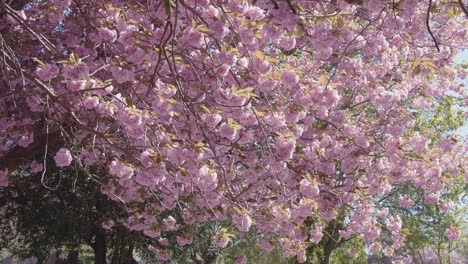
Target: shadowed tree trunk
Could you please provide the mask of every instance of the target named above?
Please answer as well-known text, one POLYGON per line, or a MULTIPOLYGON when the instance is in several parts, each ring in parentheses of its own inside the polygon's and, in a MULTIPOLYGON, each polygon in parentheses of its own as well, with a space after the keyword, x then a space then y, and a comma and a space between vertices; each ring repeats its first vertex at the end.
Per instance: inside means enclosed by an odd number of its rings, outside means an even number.
POLYGON ((97 231, 95 235, 95 240, 92 246, 95 256, 95 264, 107 264, 106 259, 106 253, 107 251, 106 246, 105 237, 103 233, 99 231, 97 231))
POLYGON ((324 253, 320 260, 320 264, 329 264, 330 262, 331 253, 337 248, 345 241, 340 239, 339 231, 342 227, 342 225, 341 221, 337 221, 335 220, 331 222, 330 222, 326 230, 329 235, 326 243, 324 246, 324 253))
POLYGON ((128 240, 122 239, 115 246, 111 262, 111 264, 125 264, 132 263, 133 260, 134 262, 133 255, 133 247, 134 249, 133 243, 126 241, 128 240))
POLYGON ((68 264, 77 264, 78 262, 78 255, 79 255, 78 251, 74 250, 70 250, 72 251, 69 251, 66 262, 68 264))

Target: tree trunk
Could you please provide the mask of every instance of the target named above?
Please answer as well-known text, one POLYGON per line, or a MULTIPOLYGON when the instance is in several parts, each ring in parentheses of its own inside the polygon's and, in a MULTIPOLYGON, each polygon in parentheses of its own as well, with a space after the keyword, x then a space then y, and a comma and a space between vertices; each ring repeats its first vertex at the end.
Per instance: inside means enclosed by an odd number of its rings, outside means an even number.
POLYGON ((101 232, 97 232, 95 236, 95 243, 94 241, 93 246, 95 257, 95 264, 107 264, 106 257, 106 247, 105 236, 101 232))
POLYGON ((111 264, 125 264, 132 263, 133 260, 134 262, 133 255, 133 243, 125 243, 128 242, 124 239, 123 239, 115 246, 111 262, 111 264))
POLYGON ((323 257, 321 261, 321 264, 329 264, 331 254, 335 247, 336 242, 329 238, 329 240, 325 247, 325 251, 323 257))
POLYGON ((74 250, 70 250, 72 251, 69 251, 66 263, 69 264, 77 264, 78 262, 78 255, 79 255, 78 251, 74 250))

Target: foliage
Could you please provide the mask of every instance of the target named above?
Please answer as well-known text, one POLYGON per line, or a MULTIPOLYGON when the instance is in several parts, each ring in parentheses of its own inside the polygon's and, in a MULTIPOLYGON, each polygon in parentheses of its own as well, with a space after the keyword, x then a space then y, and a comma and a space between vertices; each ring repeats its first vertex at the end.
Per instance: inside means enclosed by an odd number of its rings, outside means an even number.
MULTIPOLYGON (((444 134, 462 124, 466 92, 461 81, 466 78, 466 69, 453 63, 455 54, 466 47, 466 7, 453 2, 427 0, 369 1, 211 0, 106 0, 90 1, 49 0, 45 1, 0 1, 1 86, 0 95, 0 189, 18 188, 19 199, 34 197, 36 190, 20 184, 19 166, 27 166, 39 174, 47 165, 38 162, 52 160, 59 177, 62 169, 82 175, 75 179, 92 190, 87 198, 96 198, 98 190, 116 203, 125 214, 110 212, 105 224, 107 228, 126 230, 145 241, 144 245, 162 261, 177 257, 196 259, 210 256, 196 254, 219 251, 232 234, 266 241, 262 247, 275 247, 286 257, 302 262, 308 257, 328 264, 333 251, 348 240, 366 246, 371 254, 390 256, 400 253, 406 234, 402 228, 403 210, 392 210, 386 218, 378 203, 405 193, 406 188, 417 194, 416 205, 433 217, 438 216, 436 206, 451 188, 462 188, 467 179, 466 138, 444 134), (198 232, 206 232, 203 250, 190 251, 198 232), (419 113, 432 106, 433 112, 419 113)), ((34 213, 53 215, 63 222, 82 220, 47 206, 34 213)), ((85 200, 83 207, 105 213, 101 205, 85 200)), ((64 188, 64 201, 73 202, 73 188, 64 188)), ((56 229, 71 239, 80 230, 56 229)), ((450 240, 461 234, 451 226, 446 234, 450 240)))

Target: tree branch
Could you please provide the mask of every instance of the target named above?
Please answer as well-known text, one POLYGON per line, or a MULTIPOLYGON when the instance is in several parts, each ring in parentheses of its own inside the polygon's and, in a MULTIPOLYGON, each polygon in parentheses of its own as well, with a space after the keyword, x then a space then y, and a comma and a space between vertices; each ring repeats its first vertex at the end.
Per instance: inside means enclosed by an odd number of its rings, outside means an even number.
POLYGON ((468 11, 463 2, 461 1, 463 0, 458 0, 458 2, 462 10, 465 14, 468 19, 468 11))
POLYGON ((438 43, 432 31, 431 32, 430 23, 430 13, 432 6, 432 0, 429 0, 428 8, 426 16, 426 25, 427 29, 435 44, 437 51, 440 52, 439 44, 438 43))

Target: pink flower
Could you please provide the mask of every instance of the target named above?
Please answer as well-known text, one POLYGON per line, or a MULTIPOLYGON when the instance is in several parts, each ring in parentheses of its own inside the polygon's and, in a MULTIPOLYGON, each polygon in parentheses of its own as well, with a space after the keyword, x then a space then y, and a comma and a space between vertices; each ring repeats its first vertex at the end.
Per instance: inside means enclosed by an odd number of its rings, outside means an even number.
POLYGON ((59 68, 53 64, 47 64, 42 67, 38 68, 36 71, 37 76, 43 81, 48 81, 56 77, 59 72, 59 68))
POLYGON ((238 129, 235 129, 233 126, 226 123, 223 123, 219 128, 220 134, 221 136, 226 138, 232 141, 235 139, 238 134, 238 129))
POLYGON ((394 232, 399 232, 402 226, 402 222, 400 217, 398 216, 394 216, 396 217, 392 217, 387 221, 386 226, 389 231, 394 232))
POLYGON ((89 68, 86 64, 82 63, 81 63, 77 65, 64 65, 63 68, 63 76, 66 78, 73 80, 78 80, 85 76, 88 76, 89 74, 89 68))
POLYGON ((202 116, 202 120, 210 127, 214 127, 222 120, 222 116, 218 114, 203 114, 202 116))
POLYGON ((176 237, 177 243, 178 245, 182 247, 186 245, 188 245, 192 243, 193 239, 193 237, 189 236, 178 236, 176 237))
POLYGON ((244 11, 244 12, 250 19, 250 20, 254 21, 263 19, 265 17, 264 12, 264 10, 256 6, 247 6, 244 11))
POLYGON ((139 112, 132 108, 128 108, 123 111, 121 111, 119 116, 118 117, 121 122, 130 128, 136 129, 143 125, 143 118, 140 114, 139 112))
POLYGON ((35 161, 33 161, 30 166, 31 170, 35 173, 39 172, 43 170, 43 168, 42 164, 35 161))
POLYGON ((224 38, 229 32, 229 29, 222 20, 218 20, 210 25, 211 30, 213 33, 215 35, 220 39, 224 38))
POLYGON ((145 168, 151 167, 154 163, 153 157, 157 157, 157 153, 151 149, 148 149, 140 154, 140 160, 141 162, 145 168))
POLYGON ((265 240, 262 240, 258 242, 257 245, 264 250, 270 252, 272 249, 273 251, 273 246, 269 241, 265 240))
POLYGON ((82 80, 71 80, 73 81, 68 81, 67 86, 68 84, 68 89, 70 89, 72 91, 79 91, 85 89, 86 85, 86 81, 82 80))
POLYGON ((246 232, 249 231, 250 228, 253 222, 249 215, 245 214, 237 214, 233 216, 233 222, 237 227, 240 231, 246 232))
POLYGON ((393 255, 394 251, 394 249, 390 247, 386 247, 383 251, 383 254, 387 257, 391 257, 393 255))
POLYGON ((176 220, 171 216, 169 216, 163 220, 164 226, 167 231, 173 231, 177 230, 176 220))
POLYGON ((159 251, 159 249, 151 245, 148 246, 148 250, 149 250, 154 253, 158 253, 159 251))
POLYGON ((404 196, 400 197, 399 197, 398 201, 400 206, 405 207, 403 208, 407 208, 414 205, 414 201, 411 198, 404 196))
POLYGON ((449 200, 447 201, 442 201, 438 203, 438 207, 442 212, 446 212, 447 211, 453 207, 453 202, 449 200))
POLYGON ((276 150, 276 154, 280 160, 289 160, 293 158, 293 154, 296 146, 296 142, 292 140, 278 139, 277 138, 275 146, 276 150))
POLYGON ((236 264, 247 264, 247 257, 243 255, 238 255, 240 256, 237 256, 236 260, 236 264))
POLYGON ((440 195, 440 193, 428 193, 430 194, 425 194, 424 200, 424 204, 436 204, 439 199, 440 195))
POLYGON ((87 109, 92 109, 99 105, 99 98, 95 96, 85 96, 83 100, 83 106, 87 109))
POLYGON ((169 246, 169 240, 165 238, 159 238, 158 241, 159 244, 163 246, 169 246))
POLYGON ((293 37, 284 37, 280 39, 279 43, 278 43, 281 48, 285 50, 291 50, 295 48, 296 44, 296 39, 293 37))
POLYGON ((379 243, 373 243, 369 246, 369 250, 373 253, 379 253, 382 247, 383 246, 379 243))
POLYGON ((119 161, 112 161, 110 165, 109 166, 109 171, 111 174, 116 176, 121 179, 126 180, 131 179, 131 178, 133 175, 133 168, 130 167, 119 161))
POLYGON ((389 212, 387 208, 384 209, 377 212, 377 216, 381 218, 386 218, 389 212))
POLYGON ((241 40, 244 45, 251 45, 255 44, 255 38, 254 34, 252 30, 247 28, 243 28, 239 30, 239 35, 241 40))
POLYGON ((313 198, 317 196, 319 194, 320 190, 316 182, 314 180, 312 183, 305 179, 302 179, 300 183, 300 190, 301 194, 309 198, 313 198))
POLYGON ((65 148, 61 148, 56 154, 54 158, 55 161, 57 166, 61 167, 65 167, 70 165, 73 159, 71 154, 69 150, 65 148))
POLYGON ((105 42, 109 42, 114 43, 117 38, 117 32, 106 27, 103 27, 99 28, 98 34, 102 41, 105 42))
POLYGON ((116 82, 120 84, 123 83, 130 81, 132 81, 134 78, 134 71, 132 70, 127 70, 120 67, 115 67, 113 71, 112 72, 112 76, 116 82))
POLYGON ((461 234, 461 230, 460 229, 456 227, 452 227, 451 229, 447 228, 445 231, 445 233, 448 239, 452 241, 457 239, 461 234))
POLYGON ((318 230, 316 230, 312 232, 311 235, 310 241, 315 244, 318 244, 321 240, 323 236, 323 235, 322 231, 318 230))
POLYGON ((32 132, 31 134, 25 135, 21 137, 18 143, 18 145, 24 148, 28 147, 33 141, 33 137, 34 139, 32 132))
POLYGON ((230 67, 228 65, 224 64, 222 64, 218 69, 216 73, 217 75, 225 77, 229 73, 230 67))
POLYGON ((205 167, 200 168, 199 172, 200 176, 200 177, 197 182, 197 186, 202 190, 205 192, 211 191, 215 189, 216 189, 218 182, 217 173, 213 171, 212 173, 209 168, 205 166, 205 167))
POLYGON ((158 258, 163 261, 166 261, 170 259, 172 255, 172 251, 168 250, 161 250, 160 252, 159 250, 158 258))
POLYGON ((216 246, 221 248, 225 248, 230 241, 229 237, 225 236, 221 236, 216 242, 216 246))
POLYGON ((237 60, 237 58, 235 54, 225 52, 221 52, 220 54, 219 52, 219 57, 222 63, 228 66, 234 66, 236 64, 237 60))
POLYGON ((106 221, 101 225, 104 229, 109 230, 113 227, 115 223, 114 222, 113 220, 109 220, 107 221, 106 221))
POLYGON ((280 77, 280 81, 284 84, 289 85, 293 85, 299 82, 299 76, 295 73, 292 71, 284 70, 281 75, 280 77))
POLYGON ((180 43, 184 45, 188 45, 193 47, 196 48, 200 48, 203 44, 203 39, 204 41, 203 34, 196 30, 194 30, 190 27, 188 27, 184 32, 182 38, 180 39, 180 43))
POLYGON ((358 254, 355 250, 351 249, 348 249, 347 254, 349 256, 353 258, 355 258, 359 255, 358 254))
POLYGON ((209 7, 203 10, 203 16, 206 17, 218 17, 219 13, 218 9, 214 8, 216 7, 210 6, 209 7))
POLYGON ((118 41, 125 46, 129 46, 133 44, 135 41, 134 37, 132 35, 132 31, 122 31, 124 32, 120 32, 120 35, 118 41))

